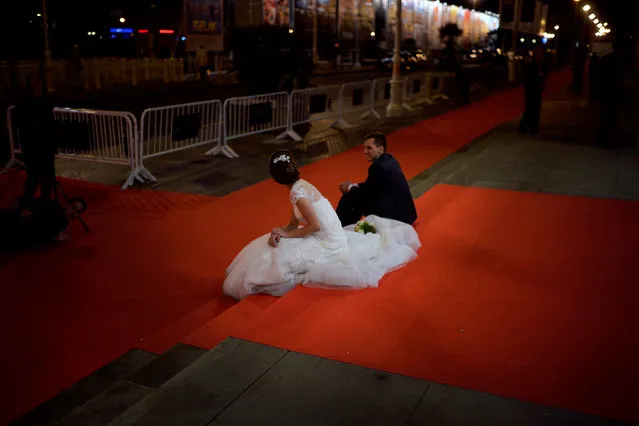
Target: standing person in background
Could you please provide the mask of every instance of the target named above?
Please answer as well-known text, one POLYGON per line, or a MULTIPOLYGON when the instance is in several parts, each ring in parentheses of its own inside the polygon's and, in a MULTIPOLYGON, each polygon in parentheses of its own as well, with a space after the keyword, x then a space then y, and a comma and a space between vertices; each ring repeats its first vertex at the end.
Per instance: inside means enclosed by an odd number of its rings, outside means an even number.
POLYGON ((591 99, 595 100, 599 98, 599 66, 600 58, 597 52, 593 52, 590 57, 588 68, 589 87, 590 97, 591 99))
POLYGON ((198 50, 196 54, 196 60, 200 76, 200 81, 204 83, 207 79, 208 63, 208 53, 203 45, 201 45, 198 50))
POLYGON ((573 64, 573 89, 576 94, 581 95, 583 90, 583 76, 585 68, 586 62, 586 50, 580 45, 575 48, 573 64))
POLYGON ((598 96, 600 111, 600 120, 597 141, 600 147, 605 148, 610 147, 610 135, 615 132, 619 118, 619 112, 618 105, 620 94, 620 82, 622 78, 622 74, 619 62, 617 43, 613 43, 613 48, 612 52, 602 57, 599 61, 598 84, 598 96))
POLYGON ((47 200, 52 199, 55 186, 55 162, 56 148, 53 136, 54 125, 53 104, 50 98, 44 89, 40 77, 34 74, 27 77, 27 84, 25 98, 16 106, 17 121, 20 143, 27 176, 20 204, 25 215, 29 214, 30 207, 34 199, 35 193, 39 184, 42 199, 47 200))
POLYGON ((543 91, 544 89, 546 77, 546 65, 544 59, 544 49, 541 47, 537 47, 532 57, 527 57, 524 64, 525 111, 519 125, 519 132, 523 134, 529 134, 533 135, 537 134, 539 130, 543 91))

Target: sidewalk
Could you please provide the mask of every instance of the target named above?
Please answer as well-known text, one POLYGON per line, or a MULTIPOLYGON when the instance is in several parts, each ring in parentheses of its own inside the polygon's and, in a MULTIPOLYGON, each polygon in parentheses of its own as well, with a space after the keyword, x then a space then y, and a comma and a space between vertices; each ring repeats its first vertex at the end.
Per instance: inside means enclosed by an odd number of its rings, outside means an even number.
POLYGON ((599 122, 598 105, 584 97, 576 97, 566 91, 545 98, 543 105, 540 134, 536 136, 521 135, 517 132, 518 120, 503 125, 473 143, 463 152, 457 153, 434 167, 422 179, 418 178, 413 182, 414 196, 418 196, 439 183, 501 189, 630 200, 639 200, 639 152, 636 147, 639 124, 634 118, 639 104, 639 92, 631 87, 626 93, 620 109, 620 123, 610 149, 602 149, 597 146, 596 137, 599 122))

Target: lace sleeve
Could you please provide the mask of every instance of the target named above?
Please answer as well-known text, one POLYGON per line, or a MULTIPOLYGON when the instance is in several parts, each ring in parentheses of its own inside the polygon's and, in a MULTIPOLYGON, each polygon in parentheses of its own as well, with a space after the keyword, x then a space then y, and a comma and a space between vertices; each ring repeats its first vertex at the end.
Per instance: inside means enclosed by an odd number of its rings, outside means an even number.
POLYGON ((308 199, 306 200, 312 201, 311 197, 308 190, 305 187, 299 186, 292 188, 290 195, 291 204, 296 205, 299 200, 302 199, 308 199))

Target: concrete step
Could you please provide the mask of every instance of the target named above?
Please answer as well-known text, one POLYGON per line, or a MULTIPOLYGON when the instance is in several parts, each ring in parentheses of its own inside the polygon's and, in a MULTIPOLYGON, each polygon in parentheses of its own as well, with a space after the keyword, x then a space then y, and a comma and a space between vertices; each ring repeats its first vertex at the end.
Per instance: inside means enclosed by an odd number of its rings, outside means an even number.
POLYGON ((221 314, 202 325, 183 338, 182 343, 209 349, 214 347, 219 344, 232 334, 232 331, 238 329, 238 327, 247 327, 260 321, 265 312, 282 299, 264 295, 254 295, 239 302, 221 314))
POLYGON ((205 354, 188 367, 108 424, 110 426, 136 425, 140 426, 185 425, 206 425, 223 411, 255 382, 281 360, 287 352, 279 349, 230 338, 205 354))
POLYGON ((24 426, 28 425, 39 426, 52 425, 77 408, 91 400, 113 386, 120 381, 128 377, 155 359, 157 355, 150 352, 134 349, 121 356, 42 404, 10 424, 14 426, 24 426))
POLYGON ((193 364, 147 396, 108 425, 199 426, 273 425, 284 426, 403 425, 446 426, 451 425, 508 426, 627 425, 613 420, 440 384, 263 345, 231 338, 201 357, 193 364))
POLYGON ((118 381, 95 397, 75 409, 58 422, 55 426, 71 426, 75 425, 94 426, 106 425, 145 397, 149 395, 157 388, 194 362, 204 354, 206 350, 183 344, 178 344, 159 356, 144 365, 127 378, 118 381))
POLYGON ((193 346, 179 343, 152 361, 145 365, 127 379, 133 383, 152 388, 157 388, 193 363, 208 351, 204 349, 193 346))

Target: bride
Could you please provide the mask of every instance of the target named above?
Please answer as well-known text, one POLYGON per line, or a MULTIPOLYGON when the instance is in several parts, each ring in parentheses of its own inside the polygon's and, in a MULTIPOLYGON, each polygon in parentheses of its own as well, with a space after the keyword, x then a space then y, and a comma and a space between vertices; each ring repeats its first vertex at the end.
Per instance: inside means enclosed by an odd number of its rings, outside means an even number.
POLYGON ((289 188, 292 214, 289 224, 282 228, 273 229, 271 233, 255 239, 240 252, 227 269, 227 275, 223 286, 225 294, 240 299, 259 293, 282 296, 298 284, 317 287, 358 289, 378 286, 379 281, 385 273, 404 265, 416 258, 416 252, 421 246, 418 236, 412 226, 393 220, 368 215, 365 220, 376 228, 377 232, 364 234, 354 231, 355 225, 343 228, 330 202, 310 183, 300 178, 297 166, 290 152, 281 149, 271 156, 269 164, 270 174, 276 182, 289 188))

